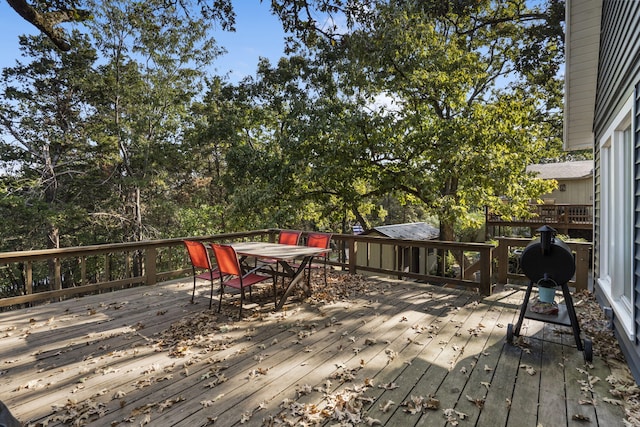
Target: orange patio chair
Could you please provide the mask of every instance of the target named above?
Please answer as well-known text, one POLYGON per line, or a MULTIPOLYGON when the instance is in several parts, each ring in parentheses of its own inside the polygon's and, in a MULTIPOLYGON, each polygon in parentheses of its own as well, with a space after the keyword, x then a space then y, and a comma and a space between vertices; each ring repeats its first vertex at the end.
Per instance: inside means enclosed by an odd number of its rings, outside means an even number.
POLYGON ((276 243, 283 244, 294 245, 298 245, 302 232, 295 230, 280 230, 278 237, 278 242, 276 243))
POLYGON ((211 285, 210 298, 210 307, 213 296, 214 277, 218 277, 220 275, 220 271, 211 263, 209 255, 205 246, 203 243, 196 241, 183 240, 184 244, 188 252, 192 266, 193 274, 193 287, 191 303, 194 303, 196 284, 197 279, 209 280, 211 285), (198 271, 203 271, 200 273, 196 272, 198 271))
POLYGON ((220 297, 218 311, 221 312, 222 298, 225 286, 229 286, 236 289, 240 290, 240 307, 239 316, 242 317, 242 308, 245 296, 245 289, 249 288, 251 298, 251 289, 253 285, 265 281, 271 278, 273 280, 274 300, 274 304, 277 304, 276 297, 276 275, 265 275, 257 274, 256 271, 265 268, 274 269, 270 266, 260 266, 253 269, 248 272, 243 272, 235 249, 229 245, 217 244, 213 243, 211 246, 213 250, 220 273, 220 297))
MULTIPOLYGON (((279 233, 277 243, 281 244, 294 245, 298 245, 303 231, 293 230, 281 230, 279 233)), ((273 259, 263 258, 258 261, 265 264, 276 264, 276 271, 278 271, 278 264, 277 260, 273 259)), ((284 285, 284 276, 281 281, 284 285)))
MULTIPOLYGON (((301 231, 293 230, 281 230, 279 233, 277 243, 280 244, 294 245, 298 245, 301 237, 302 233, 301 231)), ((268 264, 277 264, 277 260, 268 258, 264 258, 259 260, 260 262, 268 264)))
MULTIPOLYGON (((327 249, 330 247, 331 238, 333 234, 329 233, 311 232, 307 234, 306 246, 327 249)), ((327 263, 329 252, 323 254, 315 257, 314 258, 322 259, 322 267, 320 267, 324 269, 324 280, 325 286, 327 283, 327 263)), ((313 259, 308 263, 307 274, 307 284, 310 285, 310 276, 312 265, 313 259)))

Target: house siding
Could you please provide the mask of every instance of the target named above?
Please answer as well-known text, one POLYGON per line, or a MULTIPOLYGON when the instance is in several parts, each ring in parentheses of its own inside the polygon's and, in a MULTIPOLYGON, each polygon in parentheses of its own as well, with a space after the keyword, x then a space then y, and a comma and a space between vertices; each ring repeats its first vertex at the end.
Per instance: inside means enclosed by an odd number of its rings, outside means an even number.
POLYGON ((600 57, 596 92, 595 135, 597 141, 608 124, 619 111, 622 105, 634 87, 640 65, 640 30, 640 3, 633 1, 604 0, 603 7, 601 32, 600 57))
MULTIPOLYGON (((636 94, 635 99, 633 123, 634 165, 634 187, 633 192, 634 220, 633 295, 635 331, 639 330, 640 320, 640 196, 638 192, 640 187, 640 117, 638 113, 640 105, 637 84, 640 80, 640 2, 628 1, 604 0, 603 5, 600 38, 599 58, 594 125, 595 148, 594 153, 595 164, 594 169, 594 237, 596 244, 594 248, 594 275, 596 285, 601 260, 599 246, 607 242, 601 242, 601 231, 598 224, 602 210, 601 202, 602 198, 601 155, 599 148, 599 141, 631 94, 636 94)), ((618 340, 636 380, 640 384, 640 349, 637 338, 631 341, 614 314, 613 322, 618 340)), ((606 304, 606 299, 599 294, 599 300, 606 304)), ((601 291, 596 287, 596 296, 601 291)))
POLYGON ((568 180, 557 180, 559 187, 550 192, 541 196, 540 199, 552 199, 557 204, 571 204, 578 205, 591 204, 593 201, 593 180, 592 176, 587 178, 568 180), (563 184, 565 186, 565 190, 561 192, 560 188, 563 184))

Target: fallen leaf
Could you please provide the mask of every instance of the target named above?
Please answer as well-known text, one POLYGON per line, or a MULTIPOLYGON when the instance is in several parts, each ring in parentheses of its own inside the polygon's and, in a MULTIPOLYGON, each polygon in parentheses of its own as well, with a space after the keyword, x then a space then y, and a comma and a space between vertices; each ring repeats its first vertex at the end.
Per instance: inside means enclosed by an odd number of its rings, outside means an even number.
POLYGON ((584 421, 589 422, 591 421, 589 417, 581 414, 574 414, 572 417, 573 420, 580 421, 584 421))
POLYGON ((387 400, 384 404, 380 404, 379 407, 380 411, 384 413, 387 413, 395 403, 396 402, 390 401, 392 400, 387 400))
POLYGON ((607 403, 618 406, 622 406, 624 405, 624 401, 615 399, 607 398, 606 397, 602 399, 602 400, 607 403))
POLYGON ((537 370, 536 372, 535 368, 527 364, 522 364, 521 363, 520 368, 525 369, 528 374, 532 376, 536 374, 537 370))

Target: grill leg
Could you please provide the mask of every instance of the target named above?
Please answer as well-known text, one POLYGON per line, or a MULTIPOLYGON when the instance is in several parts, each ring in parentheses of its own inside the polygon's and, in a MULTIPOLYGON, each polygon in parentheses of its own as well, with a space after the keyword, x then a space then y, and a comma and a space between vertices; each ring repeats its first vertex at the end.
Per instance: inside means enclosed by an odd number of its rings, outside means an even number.
POLYGON ((532 291, 533 286, 533 282, 530 281, 526 291, 524 299, 519 316, 518 321, 513 332, 515 336, 519 336, 520 332, 528 305, 532 291))
POLYGON ((569 288, 567 282, 562 285, 562 290, 567 310, 570 320, 578 351, 583 351, 582 341, 580 337, 580 329, 577 317, 570 293, 569 288))

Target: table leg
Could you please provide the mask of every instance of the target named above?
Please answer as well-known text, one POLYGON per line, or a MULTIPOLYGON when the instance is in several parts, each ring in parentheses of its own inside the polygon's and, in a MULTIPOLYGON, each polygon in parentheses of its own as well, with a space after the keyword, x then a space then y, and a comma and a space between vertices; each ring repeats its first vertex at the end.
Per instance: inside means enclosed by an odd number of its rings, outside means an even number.
MULTIPOLYGON (((276 310, 280 310, 295 287, 295 285, 303 279, 305 267, 306 267, 313 257, 304 257, 298 268, 294 271, 290 265, 284 261, 279 261, 283 267, 284 271, 292 273, 291 280, 287 286, 281 298, 276 307, 276 310)), ((308 285, 303 280, 303 288, 306 295, 310 297, 311 291, 308 285)))

